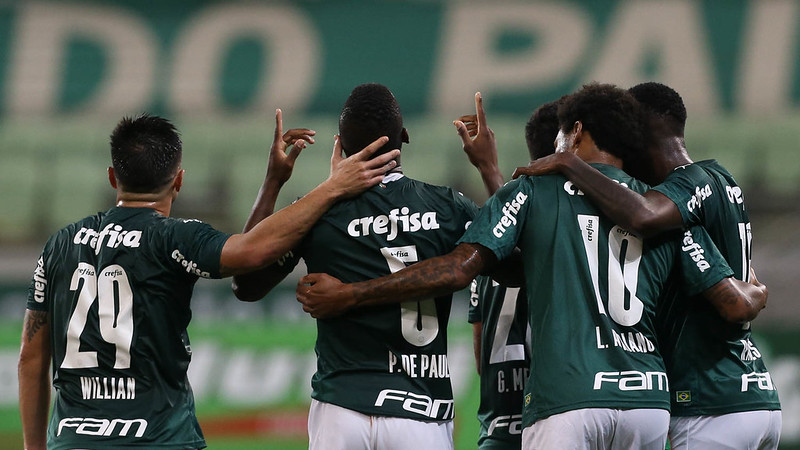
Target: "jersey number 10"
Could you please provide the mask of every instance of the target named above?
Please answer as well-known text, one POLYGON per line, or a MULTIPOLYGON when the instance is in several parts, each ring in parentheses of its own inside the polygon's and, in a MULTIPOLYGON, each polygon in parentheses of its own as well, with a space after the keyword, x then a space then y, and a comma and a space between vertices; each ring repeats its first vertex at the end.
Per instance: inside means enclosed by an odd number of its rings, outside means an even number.
MULTIPOLYGON (((608 233, 608 257, 607 261, 608 281, 608 314, 617 324, 625 326, 632 326, 640 322, 643 312, 644 306, 642 301, 636 297, 640 261, 642 254, 642 240, 630 234, 618 226, 614 226, 608 233), (626 308, 625 301, 626 291, 629 292, 629 302, 626 308)), ((578 222, 580 227, 597 303, 600 314, 607 315, 599 288, 599 265, 600 217, 591 215, 578 215, 578 222)))

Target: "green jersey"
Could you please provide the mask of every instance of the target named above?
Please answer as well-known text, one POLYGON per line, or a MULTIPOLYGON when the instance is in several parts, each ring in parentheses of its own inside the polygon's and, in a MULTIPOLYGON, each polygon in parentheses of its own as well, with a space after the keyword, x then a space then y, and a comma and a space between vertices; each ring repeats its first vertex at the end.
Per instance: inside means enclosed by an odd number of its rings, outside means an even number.
POLYGON ((53 235, 46 244, 37 265, 28 295, 27 308, 50 313, 54 403, 48 431, 48 449, 141 447, 202 448, 206 444, 194 413, 194 401, 187 374, 191 353, 187 327, 191 316, 190 303, 193 287, 199 277, 219 277, 220 254, 228 236, 199 221, 168 218, 151 209, 116 207, 67 226, 53 235))
MULTIPOLYGON (((684 234, 643 241, 611 222, 567 179, 555 176, 522 177, 505 185, 487 202, 461 241, 481 244, 493 251, 499 259, 506 258, 516 246, 522 251, 531 330, 532 359, 523 408, 523 427, 554 414, 582 408, 650 408, 669 409, 668 381, 655 334, 654 316, 659 297, 676 261, 689 286, 696 292, 706 289, 730 274, 730 270, 701 227, 684 234)), ((594 165, 600 172, 638 192, 644 192, 648 187, 614 167, 605 165, 594 165)))
MULTIPOLYGON (((312 379, 312 398, 370 415, 382 415, 423 420, 448 420, 454 418, 453 399, 447 355, 447 329, 452 295, 437 298, 350 310, 340 318, 317 320, 317 370, 312 379)), ((430 185, 401 176, 392 175, 359 197, 338 203, 324 215, 283 265, 288 271, 302 256, 309 271, 328 273, 346 283, 363 281, 387 275, 415 262, 451 252, 478 208, 472 202, 450 188, 430 185)))
POLYGON ((486 276, 481 276, 472 282, 469 312, 469 323, 482 322, 480 361, 480 404, 478 410, 478 417, 481 425, 479 441, 479 449, 519 449, 521 445, 523 393, 530 366, 530 350, 526 292, 524 288, 505 288, 486 276))
MULTIPOLYGON (((672 414, 678 416, 715 415, 747 411, 780 409, 777 390, 751 334, 750 324, 733 324, 726 322, 708 302, 697 301, 684 295, 674 306, 663 312, 662 338, 669 351, 664 354, 672 390, 672 414)), ((685 225, 703 225, 734 272, 736 278, 747 281, 750 277, 751 227, 741 190, 731 175, 715 161, 703 161, 676 168, 663 183, 653 188, 670 198, 680 210, 685 225)))

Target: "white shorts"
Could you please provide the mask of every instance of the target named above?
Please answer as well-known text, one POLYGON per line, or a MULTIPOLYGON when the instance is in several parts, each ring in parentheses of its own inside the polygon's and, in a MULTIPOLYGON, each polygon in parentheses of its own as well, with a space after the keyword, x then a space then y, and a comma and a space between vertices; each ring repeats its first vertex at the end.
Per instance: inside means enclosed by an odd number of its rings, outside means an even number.
POLYGON ((662 409, 631 409, 585 408, 557 414, 538 421, 532 425, 523 429, 522 440, 522 448, 527 450, 540 449, 604 450, 621 449, 663 450, 666 444, 669 421, 669 412, 662 409))
POLYGON ((694 450, 713 449, 758 450, 776 449, 779 442, 782 423, 782 415, 780 410, 761 410, 710 416, 697 416, 673 417, 670 422, 669 436, 672 449, 681 450, 690 449, 694 450))
POLYGON ((409 450, 437 449, 450 450, 454 449, 453 434, 453 421, 422 421, 406 418, 368 415, 328 403, 321 402, 312 399, 308 418, 309 450, 409 450))

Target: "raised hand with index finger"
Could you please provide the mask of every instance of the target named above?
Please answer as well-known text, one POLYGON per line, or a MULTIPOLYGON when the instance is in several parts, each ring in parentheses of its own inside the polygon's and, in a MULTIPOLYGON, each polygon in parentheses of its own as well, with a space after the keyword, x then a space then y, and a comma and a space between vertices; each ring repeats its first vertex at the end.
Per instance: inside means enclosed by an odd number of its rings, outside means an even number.
POLYGON ((491 195, 504 184, 503 177, 499 170, 496 143, 494 132, 488 126, 480 92, 476 92, 475 97, 476 114, 462 116, 457 120, 453 122, 462 141, 463 149, 467 155, 471 164, 479 170, 487 190, 491 195))
POLYGON ((282 110, 276 109, 275 119, 276 123, 272 146, 270 147, 269 161, 267 173, 267 180, 281 186, 289 179, 293 171, 294 163, 303 149, 309 144, 315 143, 313 136, 317 133, 313 130, 305 128, 296 128, 283 132, 282 119, 282 110), (290 149, 287 155, 286 149, 290 149))

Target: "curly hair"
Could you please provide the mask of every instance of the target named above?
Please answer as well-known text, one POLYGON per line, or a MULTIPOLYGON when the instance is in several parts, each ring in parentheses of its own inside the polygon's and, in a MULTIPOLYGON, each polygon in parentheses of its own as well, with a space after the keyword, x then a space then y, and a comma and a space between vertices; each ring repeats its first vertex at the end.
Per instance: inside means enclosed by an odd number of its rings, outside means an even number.
POLYGON ((638 103, 630 93, 611 84, 590 83, 562 100, 557 111, 561 131, 568 132, 575 122, 581 121, 584 131, 589 132, 597 147, 620 158, 624 161, 628 161, 640 154, 644 145, 644 134, 642 116, 638 103))
POLYGON ((685 126, 687 118, 687 112, 683 101, 679 93, 673 89, 663 84, 655 82, 645 82, 627 89, 640 104, 643 110, 649 114, 654 115, 667 122, 667 123, 676 135, 683 136, 685 126))
POLYGON ((143 114, 136 118, 124 117, 117 124, 110 137, 110 145, 112 165, 117 178, 125 191, 139 193, 156 193, 171 181, 180 165, 182 157, 182 145, 179 134, 173 124, 163 118, 147 114, 143 114))
POLYGON ((344 151, 348 155, 355 153, 368 145, 381 136, 386 136, 390 139, 384 146, 375 153, 375 157, 392 149, 399 149, 402 145, 403 120, 400 108, 393 94, 386 86, 376 83, 367 83, 355 87, 346 101, 341 112, 339 120, 339 131, 344 151))
POLYGON ((533 160, 552 154, 555 150, 554 142, 559 130, 559 125, 557 112, 560 99, 542 105, 534 111, 525 126, 525 137, 528 150, 532 161, 533 160))

